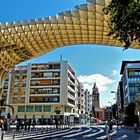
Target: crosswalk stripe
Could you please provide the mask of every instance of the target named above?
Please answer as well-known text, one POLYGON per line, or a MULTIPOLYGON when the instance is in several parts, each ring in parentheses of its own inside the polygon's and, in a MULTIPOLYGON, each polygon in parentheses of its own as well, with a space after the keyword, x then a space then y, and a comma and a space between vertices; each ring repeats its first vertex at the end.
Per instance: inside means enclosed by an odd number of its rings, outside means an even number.
POLYGON ((91 134, 86 135, 82 136, 86 138, 87 137, 91 137, 101 133, 105 131, 101 128, 96 128, 99 129, 99 132, 98 132, 91 134))
POLYGON ((129 137, 126 135, 124 135, 118 138, 116 139, 118 140, 127 139, 129 137))
MULTIPOLYGON (((72 130, 70 129, 72 128, 64 130, 53 132, 46 133, 48 132, 41 134, 41 131, 39 131, 37 135, 36 131, 33 131, 35 132, 30 135, 30 132, 26 132, 24 133, 24 137, 22 137, 22 133, 16 133, 15 138, 15 140, 23 140, 29 138, 33 138, 43 136, 48 136, 54 134, 60 133, 68 131, 72 130)), ((5 138, 9 140, 13 138, 12 134, 10 135, 5 135, 4 138, 5 140, 5 138)))
POLYGON ((80 135, 91 131, 92 129, 93 128, 89 128, 89 130, 85 130, 85 131, 73 134, 65 136, 63 136, 64 138, 67 137, 72 137, 80 135))
MULTIPOLYGON (((104 135, 96 138, 97 140, 101 140, 107 138, 107 135, 104 135)), ((108 135, 111 136, 112 136, 117 133, 117 131, 113 129, 113 132, 108 135)))
POLYGON ((36 140, 39 139, 39 140, 45 138, 49 138, 47 137, 51 138, 60 136, 72 133, 81 131, 81 128, 77 129, 79 130, 72 130, 68 132, 63 133, 63 132, 55 135, 47 136, 43 137, 35 138, 36 140))

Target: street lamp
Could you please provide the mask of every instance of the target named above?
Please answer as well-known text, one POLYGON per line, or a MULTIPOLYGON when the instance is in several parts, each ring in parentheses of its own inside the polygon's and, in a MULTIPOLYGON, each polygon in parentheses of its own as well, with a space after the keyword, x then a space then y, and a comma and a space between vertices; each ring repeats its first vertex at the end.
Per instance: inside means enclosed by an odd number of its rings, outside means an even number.
POLYGON ((112 118, 112 102, 107 102, 111 104, 111 108, 108 109, 108 114, 109 112, 108 116, 110 121, 112 118))
POLYGON ((116 113, 117 125, 117 131, 118 129, 118 114, 119 116, 118 111, 118 103, 117 96, 117 92, 113 91, 109 92, 112 93, 116 94, 115 95, 116 105, 116 111, 117 115, 116 113))

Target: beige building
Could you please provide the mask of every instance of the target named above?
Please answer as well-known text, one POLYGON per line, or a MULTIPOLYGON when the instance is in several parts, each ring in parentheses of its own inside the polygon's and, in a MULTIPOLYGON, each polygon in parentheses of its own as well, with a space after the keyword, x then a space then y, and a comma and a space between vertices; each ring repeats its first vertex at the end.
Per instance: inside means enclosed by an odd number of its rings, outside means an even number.
MULTIPOLYGON (((77 90, 79 82, 77 82, 77 79, 74 71, 67 61, 63 61, 59 62, 54 62, 38 64, 29 64, 26 66, 17 66, 14 68, 12 70, 9 74, 7 79, 8 79, 3 90, 4 92, 2 93, 8 93, 7 100, 7 104, 13 105, 14 109, 14 113, 13 118, 37 118, 40 120, 44 120, 47 118, 56 118, 56 117, 66 121, 69 121, 69 117, 70 115, 74 115, 75 117, 79 117, 79 114, 84 113, 83 108, 78 108, 76 107, 77 101, 76 99, 78 95, 78 90, 77 90)), ((7 112, 11 112, 8 107, 7 112)))

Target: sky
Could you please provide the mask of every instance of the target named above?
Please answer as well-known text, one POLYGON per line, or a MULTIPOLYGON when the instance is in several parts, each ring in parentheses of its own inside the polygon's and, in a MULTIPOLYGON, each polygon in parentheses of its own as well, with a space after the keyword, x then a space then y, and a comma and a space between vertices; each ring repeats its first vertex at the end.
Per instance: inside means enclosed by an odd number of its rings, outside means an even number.
MULTIPOLYGON (((120 70, 122 62, 123 61, 127 60, 131 61, 140 59, 140 50, 129 49, 124 51, 123 52, 123 48, 109 46, 91 45, 84 45, 80 44, 78 45, 66 46, 54 50, 49 52, 44 55, 34 59, 22 63, 19 65, 25 65, 28 63, 43 63, 51 61, 59 61, 62 54, 63 60, 69 61, 69 63, 75 71, 78 78, 84 85, 85 89, 91 91, 94 83, 96 82, 98 88, 100 93, 100 106, 102 107, 111 105, 107 102, 112 102, 112 105, 115 101, 115 94, 111 93, 111 91, 117 91, 118 83, 120 79, 120 70)), ((58 13, 69 10, 73 10, 76 5, 82 4, 86 3, 86 0, 1 0, 0 15, 0 22, 11 22, 21 20, 26 20, 43 17, 54 16, 58 13)))

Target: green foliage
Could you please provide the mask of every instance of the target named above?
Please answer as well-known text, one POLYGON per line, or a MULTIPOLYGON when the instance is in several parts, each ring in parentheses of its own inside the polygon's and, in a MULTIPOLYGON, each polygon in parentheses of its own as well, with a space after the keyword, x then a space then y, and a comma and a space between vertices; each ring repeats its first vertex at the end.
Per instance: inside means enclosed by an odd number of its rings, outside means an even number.
POLYGON ((110 29, 110 33, 107 35, 112 35, 116 40, 117 38, 120 42, 124 42, 125 44, 124 48, 126 49, 131 46, 131 45, 133 42, 134 41, 140 42, 140 0, 112 0, 112 2, 106 7, 103 10, 106 15, 109 15, 109 22, 108 22, 110 29))
POLYGON ((129 103, 127 107, 125 109, 125 113, 128 117, 129 116, 135 115, 135 110, 136 104, 134 103, 129 103))
POLYGON ((0 103, 1 107, 8 106, 10 109, 11 107, 12 113, 13 115, 14 113, 14 107, 12 105, 6 104, 6 98, 2 98, 0 101, 0 103))
POLYGON ((113 104, 112 107, 113 118, 117 119, 118 115, 117 117, 117 104, 113 104))
POLYGON ((135 112, 136 104, 134 103, 129 103, 127 107, 126 105, 125 112, 126 116, 125 121, 126 125, 132 126, 135 120, 135 112))

